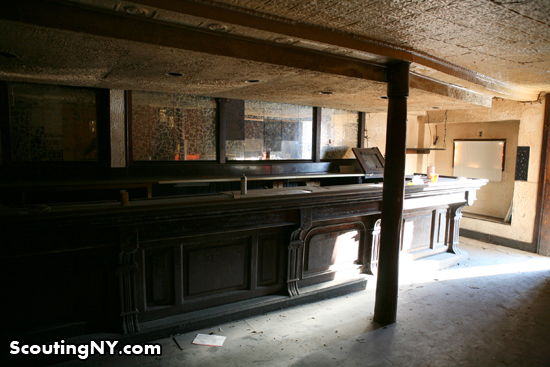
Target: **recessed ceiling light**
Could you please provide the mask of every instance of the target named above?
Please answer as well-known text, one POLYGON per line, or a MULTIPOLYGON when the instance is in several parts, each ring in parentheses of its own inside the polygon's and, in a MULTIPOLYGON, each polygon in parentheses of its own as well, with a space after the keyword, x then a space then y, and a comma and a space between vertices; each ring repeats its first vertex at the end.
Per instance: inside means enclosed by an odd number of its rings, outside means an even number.
POLYGON ((16 58, 18 57, 14 54, 8 52, 0 51, 0 56, 7 58, 16 58))
POLYGON ((320 91, 319 94, 326 95, 330 95, 334 93, 331 91, 320 91))
POLYGON ((273 40, 277 43, 284 44, 290 44, 294 42, 295 42, 295 40, 291 38, 282 37, 278 37, 273 40))
POLYGON ((123 10, 132 15, 146 15, 150 12, 147 9, 136 6, 130 5, 123 7, 123 10))
POLYGON ((218 31, 222 31, 224 32, 228 30, 228 28, 226 25, 218 23, 211 23, 206 26, 209 30, 218 31))
POLYGON ((246 80, 245 83, 257 83, 261 81, 256 79, 252 79, 250 80, 246 80))
POLYGON ((182 73, 174 72, 167 72, 169 73, 165 73, 169 76, 180 77, 184 75, 182 73))
POLYGON ((384 99, 388 99, 388 97, 386 96, 382 96, 379 98, 384 99))

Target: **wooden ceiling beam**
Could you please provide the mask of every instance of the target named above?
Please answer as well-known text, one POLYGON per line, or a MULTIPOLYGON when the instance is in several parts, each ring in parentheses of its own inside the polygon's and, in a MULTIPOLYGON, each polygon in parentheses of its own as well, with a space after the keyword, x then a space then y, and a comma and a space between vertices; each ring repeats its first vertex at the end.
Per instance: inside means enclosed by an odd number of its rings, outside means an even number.
POLYGON ((525 98, 525 91, 489 77, 439 58, 420 51, 340 30, 321 26, 235 6, 210 0, 204 0, 200 2, 189 0, 133 0, 132 2, 141 5, 182 14, 209 19, 215 21, 288 36, 359 51, 388 58, 389 62, 402 60, 416 63, 480 86, 487 88, 487 94, 499 94, 507 96, 512 99, 520 99, 525 98))
POLYGON ((120 12, 106 11, 93 7, 81 6, 70 3, 54 1, 20 0, 5 5, 0 13, 0 19, 14 21, 32 25, 111 38, 156 45, 160 46, 271 64, 324 73, 381 82, 386 82, 386 66, 344 56, 326 53, 314 50, 283 45, 272 41, 264 41, 201 28, 196 28, 140 17, 133 16, 120 12))
POLYGON ((417 74, 411 72, 410 79, 410 89, 417 89, 443 96, 444 96, 456 99, 479 106, 491 108, 492 102, 492 96, 481 94, 462 87, 443 82, 417 74))

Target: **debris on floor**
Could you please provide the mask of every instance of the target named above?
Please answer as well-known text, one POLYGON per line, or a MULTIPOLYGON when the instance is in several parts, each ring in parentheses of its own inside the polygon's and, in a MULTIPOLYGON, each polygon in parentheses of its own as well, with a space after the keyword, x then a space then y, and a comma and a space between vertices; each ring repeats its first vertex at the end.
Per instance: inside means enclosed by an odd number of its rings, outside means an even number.
POLYGON ((198 334, 192 343, 198 345, 221 347, 223 344, 226 338, 226 336, 211 335, 202 334, 198 334))
POLYGON ((172 339, 180 350, 184 350, 183 349, 178 342, 175 337, 172 337, 172 339))

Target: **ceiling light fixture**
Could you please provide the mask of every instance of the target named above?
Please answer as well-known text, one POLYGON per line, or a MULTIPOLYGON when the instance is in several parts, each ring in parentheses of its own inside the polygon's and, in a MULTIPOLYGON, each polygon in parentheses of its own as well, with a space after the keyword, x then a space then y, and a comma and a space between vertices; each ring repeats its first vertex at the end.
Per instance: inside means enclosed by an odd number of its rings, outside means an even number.
POLYGON ((228 27, 226 25, 218 23, 212 23, 205 26, 210 30, 217 31, 221 31, 225 32, 228 31, 228 27))
POLYGON ((278 37, 273 40, 277 43, 284 44, 290 44, 296 42, 293 39, 284 37, 278 37))
POLYGON ((149 12, 147 9, 136 6, 130 5, 123 7, 123 10, 132 15, 137 15, 144 16, 148 14, 149 12))

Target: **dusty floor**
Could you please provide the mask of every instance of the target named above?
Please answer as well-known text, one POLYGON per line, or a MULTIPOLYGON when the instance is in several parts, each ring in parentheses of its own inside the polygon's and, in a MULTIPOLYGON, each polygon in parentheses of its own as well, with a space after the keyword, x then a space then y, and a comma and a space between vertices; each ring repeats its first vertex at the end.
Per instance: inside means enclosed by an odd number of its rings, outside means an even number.
POLYGON ((444 270, 413 274, 402 271, 397 324, 377 329, 372 324, 375 281, 370 282, 367 290, 342 297, 271 313, 157 341, 163 346, 163 354, 159 357, 95 357, 85 361, 69 361, 59 366, 200 366, 398 366, 550 366, 550 258, 493 245, 461 237, 461 248, 469 253, 469 260, 463 264, 444 270), (192 341, 198 333, 208 334, 213 331, 227 337, 222 347, 192 345, 192 341))

